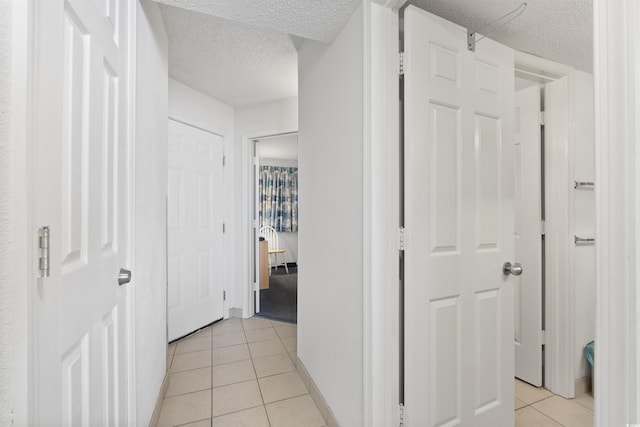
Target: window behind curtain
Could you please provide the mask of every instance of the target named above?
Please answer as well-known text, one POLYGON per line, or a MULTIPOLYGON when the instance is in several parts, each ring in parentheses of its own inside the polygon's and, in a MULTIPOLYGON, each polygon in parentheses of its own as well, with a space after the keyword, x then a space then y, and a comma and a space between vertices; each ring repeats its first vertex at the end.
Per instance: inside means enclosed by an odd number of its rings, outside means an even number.
POLYGON ((260 199, 260 226, 271 226, 278 232, 298 232, 298 167, 260 166, 260 177, 259 181, 260 199))

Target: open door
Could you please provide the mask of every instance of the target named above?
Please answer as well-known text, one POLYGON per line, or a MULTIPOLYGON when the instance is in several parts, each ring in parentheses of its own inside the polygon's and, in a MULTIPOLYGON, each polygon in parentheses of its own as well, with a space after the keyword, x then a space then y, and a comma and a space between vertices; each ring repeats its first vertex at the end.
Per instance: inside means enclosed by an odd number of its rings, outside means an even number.
POLYGON ((509 426, 514 424, 514 281, 509 274, 518 274, 519 266, 513 265, 503 274, 504 262, 514 263, 513 111, 514 63, 513 50, 486 38, 477 43, 475 52, 467 51, 467 30, 410 5, 405 10, 404 56, 405 170, 405 426, 459 425, 480 427, 509 426))
POLYGON ((128 3, 58 0, 33 3, 34 22, 33 59, 38 68, 32 79, 33 98, 32 130, 33 134, 30 197, 33 202, 33 221, 38 227, 49 226, 40 232, 41 258, 38 264, 42 269, 32 294, 34 323, 29 363, 33 392, 30 396, 29 425, 88 425, 128 426, 135 401, 128 391, 134 367, 130 365, 130 339, 133 328, 131 312, 131 271, 132 254, 129 227, 130 187, 132 147, 129 140, 132 112, 126 102, 130 95, 131 57, 130 8, 128 3))
POLYGON ((524 271, 522 275, 515 278, 515 322, 514 326, 515 376, 535 386, 542 386, 542 244, 541 220, 542 216, 541 143, 540 108, 540 89, 537 85, 518 91, 515 95, 514 124, 515 184, 515 247, 516 259, 522 264, 524 271))

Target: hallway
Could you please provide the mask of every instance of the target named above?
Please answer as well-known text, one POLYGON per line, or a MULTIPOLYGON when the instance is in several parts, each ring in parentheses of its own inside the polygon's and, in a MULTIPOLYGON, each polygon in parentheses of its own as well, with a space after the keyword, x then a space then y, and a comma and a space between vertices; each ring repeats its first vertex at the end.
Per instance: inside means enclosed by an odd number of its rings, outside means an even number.
POLYGON ((174 426, 213 427, 233 426, 270 427, 322 427, 327 425, 312 399, 306 386, 295 369, 297 325, 257 318, 243 319, 232 318, 216 324, 170 346, 167 363, 170 374, 170 381, 160 414, 158 427, 174 426))
POLYGON ((566 399, 543 388, 537 388, 516 378, 515 383, 515 427, 524 427, 536 426, 545 427, 588 427, 594 424, 593 416, 594 400, 591 392, 580 395, 573 399, 566 399))

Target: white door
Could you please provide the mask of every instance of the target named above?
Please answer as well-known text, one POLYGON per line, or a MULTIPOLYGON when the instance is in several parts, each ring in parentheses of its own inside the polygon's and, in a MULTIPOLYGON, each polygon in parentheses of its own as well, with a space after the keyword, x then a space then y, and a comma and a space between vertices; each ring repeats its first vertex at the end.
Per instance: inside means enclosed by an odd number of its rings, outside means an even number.
POLYGON ((39 279, 33 293, 34 322, 32 358, 34 394, 30 414, 32 425, 117 426, 128 425, 129 410, 128 389, 130 382, 128 357, 131 322, 128 313, 130 284, 120 286, 117 279, 120 268, 128 266, 129 245, 128 226, 130 145, 128 140, 130 113, 127 106, 129 98, 129 4, 115 1, 52 0, 34 3, 34 62, 37 70, 33 78, 33 198, 33 225, 50 227, 50 276, 39 279))
POLYGON ((169 120, 168 187, 168 329, 169 341, 175 340, 215 321, 223 318, 224 291, 223 194, 223 137, 173 120, 169 120))
POLYGON ((455 425, 482 427, 512 426, 514 422, 513 288, 515 280, 503 274, 503 262, 514 262, 513 225, 514 204, 513 185, 513 50, 487 39, 477 42, 475 52, 468 51, 466 29, 410 5, 405 11, 405 71, 404 80, 405 126, 405 425, 411 427, 455 425))
POLYGON ((515 96, 514 121, 515 189, 515 259, 521 263, 524 269, 523 274, 514 278, 515 304, 514 344, 515 348, 515 376, 536 386, 542 386, 542 238, 541 221, 542 215, 541 200, 541 130, 539 122, 540 110, 540 88, 536 85, 517 92, 515 96))

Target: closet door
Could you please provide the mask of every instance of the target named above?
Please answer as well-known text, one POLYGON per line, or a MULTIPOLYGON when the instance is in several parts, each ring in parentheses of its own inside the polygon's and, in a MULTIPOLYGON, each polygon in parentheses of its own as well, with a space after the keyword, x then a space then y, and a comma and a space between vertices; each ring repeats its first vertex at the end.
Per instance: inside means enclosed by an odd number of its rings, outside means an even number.
POLYGON ((168 321, 169 341, 179 338, 223 317, 224 288, 223 201, 223 137, 173 120, 169 120, 168 193, 168 321))
POLYGON ((514 263, 513 115, 513 50, 486 38, 477 43, 475 52, 467 51, 467 30, 410 5, 405 11, 405 234, 405 426, 509 426, 514 424, 514 279, 502 273, 504 262, 514 263))
POLYGON ((514 122, 515 189, 515 228, 514 233, 516 258, 521 262, 525 270, 523 274, 515 278, 514 288, 515 292, 514 347, 515 355, 515 376, 535 386, 542 386, 542 279, 541 182, 541 128, 539 123, 540 107, 540 89, 537 85, 519 91, 515 95, 514 122))

